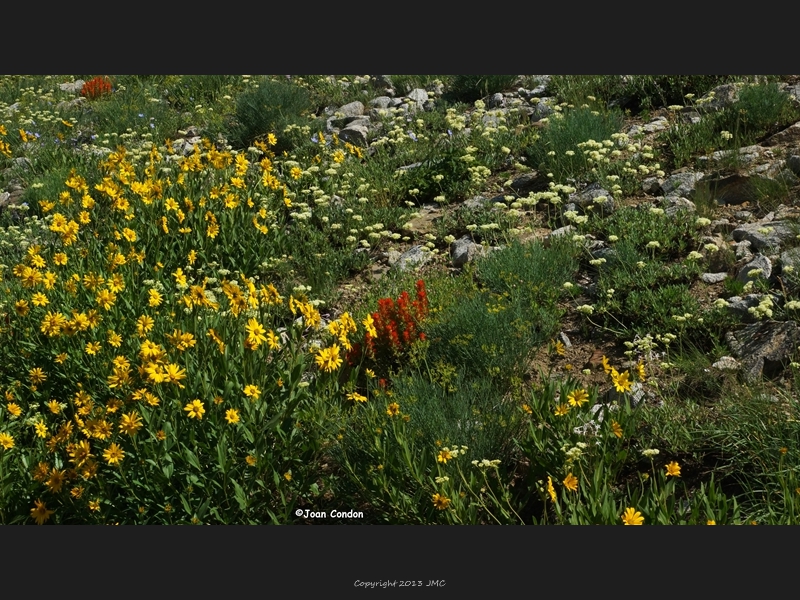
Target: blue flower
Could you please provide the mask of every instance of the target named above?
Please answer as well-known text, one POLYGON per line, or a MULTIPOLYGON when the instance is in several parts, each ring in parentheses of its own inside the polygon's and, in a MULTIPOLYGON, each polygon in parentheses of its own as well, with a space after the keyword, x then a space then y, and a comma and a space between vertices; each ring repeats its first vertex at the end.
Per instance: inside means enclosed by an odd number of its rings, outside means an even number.
POLYGON ((417 141, 417 137, 412 131, 408 131, 408 135, 412 140, 416 142, 417 141))

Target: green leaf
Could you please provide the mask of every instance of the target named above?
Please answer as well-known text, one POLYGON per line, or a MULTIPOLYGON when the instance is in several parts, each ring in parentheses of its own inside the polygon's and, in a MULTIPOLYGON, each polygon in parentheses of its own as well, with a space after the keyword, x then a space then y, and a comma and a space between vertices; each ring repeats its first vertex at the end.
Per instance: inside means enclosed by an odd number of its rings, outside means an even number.
POLYGON ((202 470, 199 460, 196 454, 191 450, 188 447, 184 446, 183 451, 184 456, 189 463, 198 470, 202 470))
POLYGON ((223 474, 226 472, 227 460, 226 461, 227 439, 223 436, 217 444, 217 449, 218 461, 219 467, 223 474))
POLYGON ((193 512, 189 504, 187 499, 182 495, 180 497, 182 503, 185 510, 188 515, 192 515, 194 513, 193 512))
POLYGON ((240 430, 244 438, 250 443, 254 443, 254 436, 250 429, 246 427, 242 427, 240 430))
POLYGON ((201 519, 203 518, 207 510, 210 503, 210 499, 206 499, 200 507, 198 508, 197 515, 198 518, 201 519))
POLYGON ((246 511, 248 504, 243 488, 239 485, 237 481, 232 479, 231 481, 234 487, 235 493, 235 497, 238 503, 241 510, 246 511))

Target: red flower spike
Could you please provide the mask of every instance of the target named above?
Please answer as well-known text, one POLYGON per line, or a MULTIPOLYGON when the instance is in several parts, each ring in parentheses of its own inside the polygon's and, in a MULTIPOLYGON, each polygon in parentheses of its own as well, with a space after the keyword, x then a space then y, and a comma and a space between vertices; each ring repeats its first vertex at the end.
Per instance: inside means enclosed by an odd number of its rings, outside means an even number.
POLYGON ((84 83, 84 84, 81 90, 81 95, 90 99, 95 99, 101 96, 110 94, 112 90, 111 81, 106 77, 100 77, 98 76, 84 83))

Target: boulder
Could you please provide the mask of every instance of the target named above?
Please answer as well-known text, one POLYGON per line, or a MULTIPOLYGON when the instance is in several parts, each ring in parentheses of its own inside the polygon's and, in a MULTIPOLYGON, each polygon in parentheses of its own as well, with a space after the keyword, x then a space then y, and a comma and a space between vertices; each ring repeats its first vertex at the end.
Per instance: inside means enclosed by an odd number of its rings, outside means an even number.
POLYGON ((794 321, 779 322, 775 321, 765 321, 748 325, 737 332, 729 332, 725 338, 742 364, 743 375, 748 382, 752 382, 762 375, 769 377, 777 375, 789 361, 800 341, 800 329, 794 321))

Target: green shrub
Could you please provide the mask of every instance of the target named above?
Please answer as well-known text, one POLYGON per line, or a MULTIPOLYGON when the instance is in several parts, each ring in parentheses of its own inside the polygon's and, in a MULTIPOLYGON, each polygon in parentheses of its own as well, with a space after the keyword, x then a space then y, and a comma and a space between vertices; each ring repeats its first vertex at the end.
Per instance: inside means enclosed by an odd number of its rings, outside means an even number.
POLYGON ((477 379, 468 366, 454 367, 443 362, 431 366, 435 380, 431 381, 426 372, 398 378, 395 383, 394 398, 411 417, 408 428, 425 444, 432 448, 439 444, 444 446, 467 445, 475 456, 493 458, 512 455, 514 449, 513 438, 520 433, 520 415, 516 406, 504 399, 505 388, 498 380, 487 377, 477 379))
POLYGON ((285 138, 281 135, 285 127, 291 124, 306 123, 302 117, 311 106, 308 90, 296 85, 263 79, 256 88, 246 91, 239 96, 236 104, 235 121, 228 130, 227 137, 230 143, 237 148, 247 148, 260 136, 274 132, 278 138, 278 145, 275 149, 279 152, 287 149, 285 138))
POLYGON ((687 211, 680 211, 675 215, 671 216, 642 207, 622 207, 601 224, 608 236, 613 235, 650 257, 658 256, 660 260, 669 260, 681 257, 694 248, 699 238, 699 230, 695 225, 696 217, 687 211), (647 245, 653 242, 658 242, 658 247, 654 250, 647 245))
POLYGON ((539 140, 527 148, 527 155, 530 165, 544 172, 552 173, 555 181, 562 182, 570 178, 580 178, 586 175, 591 168, 582 149, 577 144, 591 140, 599 142, 608 139, 622 127, 622 114, 618 111, 598 113, 587 108, 577 108, 564 111, 563 117, 554 116, 549 119, 548 126, 542 130, 539 140))

